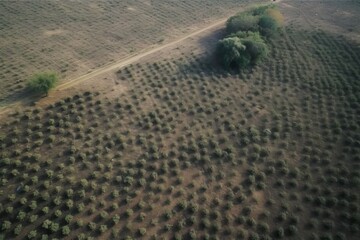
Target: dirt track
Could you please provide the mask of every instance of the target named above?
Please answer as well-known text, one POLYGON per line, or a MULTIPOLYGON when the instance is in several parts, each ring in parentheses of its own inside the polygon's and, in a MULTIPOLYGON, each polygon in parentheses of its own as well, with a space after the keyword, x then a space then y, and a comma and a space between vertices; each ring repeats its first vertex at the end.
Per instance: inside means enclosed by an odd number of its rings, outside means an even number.
MULTIPOLYGON (((142 58, 167 48, 174 46, 183 41, 190 38, 200 34, 206 31, 219 26, 226 23, 226 22, 229 17, 227 17, 217 21, 206 27, 194 32, 184 36, 174 41, 157 47, 149 50, 145 49, 145 51, 141 53, 137 53, 133 55, 120 60, 114 63, 109 64, 95 70, 89 73, 72 80, 66 82, 58 86, 57 86, 55 90, 64 90, 75 85, 79 83, 100 75, 123 67, 131 64, 137 61, 142 58)), ((279 3, 283 0, 278 0, 273 3, 279 3)), ((245 9, 240 9, 235 12, 238 12, 245 9)), ((231 14, 232 15, 235 13, 231 14)))
MULTIPOLYGON (((144 52, 135 54, 120 60, 114 63, 109 64, 95 70, 89 73, 74 79, 61 84, 54 89, 56 90, 64 90, 89 79, 100 75, 123 67, 131 64, 137 61, 142 58, 152 54, 159 51, 163 50, 169 47, 172 47, 185 40, 200 34, 206 31, 219 26, 226 23, 226 22, 229 17, 227 17, 217 21, 206 27, 184 36, 172 42, 147 50, 146 48, 144 52)), ((283 0, 278 0, 274 3, 279 3, 283 0)), ((238 12, 245 9, 240 9, 235 12, 238 12)), ((235 13, 231 14, 232 15, 235 13)))
MULTIPOLYGON (((169 43, 150 49, 146 49, 142 52, 129 56, 118 61, 117 62, 106 65, 91 72, 74 79, 65 82, 57 86, 53 91, 60 91, 65 90, 78 84, 85 81, 98 76, 115 70, 131 64, 137 61, 142 58, 157 52, 176 45, 185 40, 198 35, 206 31, 219 26, 226 22, 227 18, 219 20, 206 27, 189 34, 169 43)), ((17 106, 20 106, 23 101, 18 101, 8 105, 0 108, 0 115, 1 115, 10 111, 17 106)))
POLYGON ((64 90, 86 80, 100 75, 126 66, 135 62, 142 58, 154 53, 162 50, 166 48, 171 47, 189 38, 193 37, 202 33, 225 23, 227 18, 218 21, 209 26, 208 26, 174 41, 157 47, 146 51, 145 52, 136 54, 120 60, 116 62, 102 67, 94 71, 72 80, 66 82, 58 86, 57 86, 55 90, 64 90))
MULTIPOLYGON (((198 35, 206 31, 219 26, 225 23, 228 17, 222 19, 217 21, 206 27, 184 36, 169 43, 150 49, 146 49, 142 52, 132 55, 110 64, 106 65, 91 72, 74 79, 65 82, 57 86, 54 90, 59 91, 65 90, 78 84, 85 81, 98 76, 115 70, 131 64, 137 61, 142 58, 150 55, 157 52, 165 49, 169 47, 172 47, 180 43, 185 40, 198 35)), ((5 113, 9 111, 17 106, 20 106, 22 101, 18 101, 6 106, 0 108, 0 115, 5 113)), ((236 12, 241 11, 243 9, 238 9, 236 12)), ((282 2, 279 0, 276 3, 282 2)), ((234 11, 232 14, 228 14, 231 15, 235 13, 234 11)))

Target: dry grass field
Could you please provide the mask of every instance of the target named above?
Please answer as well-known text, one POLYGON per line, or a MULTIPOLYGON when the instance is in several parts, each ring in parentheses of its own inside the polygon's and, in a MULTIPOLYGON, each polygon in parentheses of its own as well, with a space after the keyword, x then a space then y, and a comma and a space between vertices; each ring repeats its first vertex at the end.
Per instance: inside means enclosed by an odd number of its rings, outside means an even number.
POLYGON ((319 2, 282 1, 278 6, 285 16, 286 24, 282 32, 271 40, 271 50, 269 58, 249 71, 229 72, 221 69, 211 60, 216 42, 223 34, 223 30, 218 28, 146 57, 115 72, 91 79, 64 91, 55 91, 46 99, 40 100, 35 107, 27 107, 0 116, 0 234, 5 239, 251 239, 356 240, 360 238, 360 194, 360 55, 358 22, 360 6, 357 1, 330 2, 323 4, 319 2), (333 21, 327 13, 339 11, 338 21, 333 21))
POLYGON ((204 26, 215 19, 230 16, 229 12, 238 11, 248 1, 228 0, 210 0, 206 1, 194 0, 175 1, 171 0, 143 0, 89 1, 0 1, 0 33, 1 37, 0 46, 0 106, 22 96, 26 80, 33 74, 46 70, 58 71, 64 81, 86 73, 94 69, 140 51, 171 40, 204 26))

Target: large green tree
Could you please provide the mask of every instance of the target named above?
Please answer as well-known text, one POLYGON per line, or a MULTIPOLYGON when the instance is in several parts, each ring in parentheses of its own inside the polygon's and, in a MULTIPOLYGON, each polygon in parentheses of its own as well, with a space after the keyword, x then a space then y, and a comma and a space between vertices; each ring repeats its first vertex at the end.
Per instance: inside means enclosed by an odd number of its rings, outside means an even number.
POLYGON ((28 87, 30 90, 31 91, 35 93, 48 95, 49 90, 53 88, 57 82, 58 81, 58 77, 55 73, 51 72, 42 72, 44 73, 39 73, 33 76, 28 82, 28 87))
POLYGON ((217 48, 217 56, 220 62, 227 68, 244 68, 257 63, 265 57, 268 53, 268 49, 266 44, 259 34, 258 32, 238 32, 240 33, 234 34, 229 37, 219 41, 217 48))
POLYGON ((226 68, 235 67, 240 67, 248 65, 250 60, 246 54, 245 52, 246 46, 241 42, 240 38, 236 37, 229 37, 219 41, 217 47, 217 55, 220 61, 226 68))

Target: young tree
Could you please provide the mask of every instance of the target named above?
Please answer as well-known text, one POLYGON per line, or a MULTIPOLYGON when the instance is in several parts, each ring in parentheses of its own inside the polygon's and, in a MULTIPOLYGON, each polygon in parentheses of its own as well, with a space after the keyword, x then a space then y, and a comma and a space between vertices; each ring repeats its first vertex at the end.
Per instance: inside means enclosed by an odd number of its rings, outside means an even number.
POLYGON ((28 87, 32 92, 40 94, 46 94, 46 96, 47 96, 50 89, 54 87, 55 87, 56 82, 58 81, 58 77, 55 73, 51 72, 42 72, 44 73, 39 73, 33 76, 28 82, 28 87))

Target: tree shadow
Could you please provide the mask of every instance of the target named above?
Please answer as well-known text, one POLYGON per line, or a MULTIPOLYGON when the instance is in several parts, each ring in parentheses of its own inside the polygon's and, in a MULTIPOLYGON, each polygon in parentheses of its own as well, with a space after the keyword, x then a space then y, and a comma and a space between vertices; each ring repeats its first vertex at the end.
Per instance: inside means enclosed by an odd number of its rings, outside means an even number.
POLYGON ((36 102, 47 96, 44 94, 39 94, 31 92, 28 88, 23 88, 19 90, 10 95, 9 95, 4 98, 0 100, 0 114, 9 110, 14 110, 16 106, 20 106, 25 107, 35 106, 36 102))

